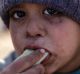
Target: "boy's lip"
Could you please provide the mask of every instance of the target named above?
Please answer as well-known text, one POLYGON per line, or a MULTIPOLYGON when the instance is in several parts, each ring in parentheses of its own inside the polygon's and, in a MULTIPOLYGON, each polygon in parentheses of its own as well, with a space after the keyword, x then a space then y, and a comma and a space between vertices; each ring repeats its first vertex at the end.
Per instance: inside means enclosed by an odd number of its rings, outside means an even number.
POLYGON ((35 50, 45 49, 45 51, 49 52, 51 55, 51 52, 46 48, 38 46, 34 46, 28 45, 30 46, 26 46, 24 49, 25 52, 26 49, 35 50))

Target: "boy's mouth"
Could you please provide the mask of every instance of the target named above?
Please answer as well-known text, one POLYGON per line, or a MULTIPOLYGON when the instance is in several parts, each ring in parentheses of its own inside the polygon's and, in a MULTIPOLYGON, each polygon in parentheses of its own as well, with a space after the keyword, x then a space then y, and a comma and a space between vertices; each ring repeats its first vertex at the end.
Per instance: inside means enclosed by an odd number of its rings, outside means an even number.
MULTIPOLYGON (((29 47, 31 46, 27 47, 23 50, 26 51, 28 49, 31 51, 35 51, 38 50, 42 52, 40 53, 44 53, 44 55, 37 63, 37 64, 41 64, 46 65, 49 63, 51 63, 52 60, 53 62, 52 58, 56 58, 56 56, 53 57, 52 53, 47 50, 47 49, 40 47, 35 47, 37 46, 32 47, 34 46, 29 47)), ((35 53, 36 52, 34 52, 34 53, 35 53)), ((29 53, 29 55, 30 55, 30 54, 29 53)))

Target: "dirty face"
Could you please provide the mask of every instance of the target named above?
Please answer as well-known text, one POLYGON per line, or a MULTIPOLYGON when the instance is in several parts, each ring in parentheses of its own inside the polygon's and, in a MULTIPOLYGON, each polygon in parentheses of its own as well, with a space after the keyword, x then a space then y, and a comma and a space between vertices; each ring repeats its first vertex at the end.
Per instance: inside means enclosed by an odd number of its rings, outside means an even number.
POLYGON ((71 19, 63 15, 64 14, 60 12, 49 7, 41 5, 33 4, 21 4, 16 6, 10 10, 10 30, 12 38, 13 43, 16 50, 18 54, 21 54, 24 50, 26 48, 44 48, 51 53, 51 57, 52 58, 48 59, 47 63, 45 62, 44 66, 46 70, 47 74, 48 72, 49 74, 58 70, 61 71, 70 71, 78 67, 79 66, 79 62, 77 61, 80 61, 79 56, 80 51, 79 50, 79 36, 80 32, 79 28, 79 24, 78 24, 71 19))

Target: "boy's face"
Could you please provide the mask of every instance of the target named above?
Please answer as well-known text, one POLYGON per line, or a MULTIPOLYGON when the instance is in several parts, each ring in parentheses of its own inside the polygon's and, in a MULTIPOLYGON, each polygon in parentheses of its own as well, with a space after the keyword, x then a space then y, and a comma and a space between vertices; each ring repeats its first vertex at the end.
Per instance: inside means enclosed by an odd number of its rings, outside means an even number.
POLYGON ((59 69, 61 70, 59 71, 67 71, 72 70, 79 66, 79 52, 80 54, 79 47, 79 33, 80 35, 79 25, 77 23, 65 16, 61 13, 53 9, 46 6, 39 5, 35 4, 22 4, 17 6, 12 9, 11 8, 10 15, 10 29, 14 46, 17 52, 20 54, 24 51, 25 48, 39 48, 44 48, 51 53, 51 58, 47 60, 47 64, 46 62, 44 66, 46 68, 46 72, 51 73, 59 69))

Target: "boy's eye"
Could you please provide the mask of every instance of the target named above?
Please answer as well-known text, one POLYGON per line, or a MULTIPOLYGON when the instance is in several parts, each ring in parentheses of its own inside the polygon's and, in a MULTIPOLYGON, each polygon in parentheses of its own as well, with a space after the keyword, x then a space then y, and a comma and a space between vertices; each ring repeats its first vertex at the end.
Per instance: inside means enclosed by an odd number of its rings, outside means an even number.
POLYGON ((26 13, 25 12, 20 10, 15 10, 17 11, 12 12, 11 17, 15 19, 19 19, 25 17, 26 13))
POLYGON ((60 13, 60 12, 51 8, 46 8, 43 12, 43 14, 50 15, 55 15, 60 13))

